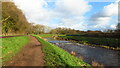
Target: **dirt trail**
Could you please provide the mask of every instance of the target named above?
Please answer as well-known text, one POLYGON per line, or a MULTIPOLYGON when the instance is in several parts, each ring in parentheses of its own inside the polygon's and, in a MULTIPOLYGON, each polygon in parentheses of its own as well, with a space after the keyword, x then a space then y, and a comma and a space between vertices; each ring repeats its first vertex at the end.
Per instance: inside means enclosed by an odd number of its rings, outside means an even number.
POLYGON ((43 61, 44 54, 43 54, 41 49, 41 45, 35 37, 30 36, 30 40, 28 44, 22 48, 21 52, 14 57, 13 56, 13 60, 7 62, 6 65, 7 66, 44 66, 44 59, 43 61))

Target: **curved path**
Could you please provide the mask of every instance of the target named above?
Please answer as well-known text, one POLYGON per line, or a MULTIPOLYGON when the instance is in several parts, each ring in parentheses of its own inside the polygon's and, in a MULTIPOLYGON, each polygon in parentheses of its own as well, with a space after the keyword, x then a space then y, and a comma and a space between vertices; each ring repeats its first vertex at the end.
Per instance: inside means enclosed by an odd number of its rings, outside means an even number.
POLYGON ((19 53, 15 56, 13 57, 11 61, 6 62, 6 65, 4 66, 44 66, 44 55, 41 49, 42 47, 38 40, 34 37, 30 36, 29 35, 30 39, 29 43, 25 46, 24 46, 20 52, 21 53, 19 53))

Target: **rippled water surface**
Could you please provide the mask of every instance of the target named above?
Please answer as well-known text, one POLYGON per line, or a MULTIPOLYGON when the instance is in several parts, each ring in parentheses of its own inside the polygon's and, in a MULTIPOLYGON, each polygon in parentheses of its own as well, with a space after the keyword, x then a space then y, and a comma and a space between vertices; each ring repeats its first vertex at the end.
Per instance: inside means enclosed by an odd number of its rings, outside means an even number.
POLYGON ((117 51, 104 48, 99 47, 95 47, 81 44, 68 41, 53 40, 49 38, 48 37, 49 42, 54 44, 64 49, 65 50, 66 50, 70 53, 72 51, 76 52, 76 56, 78 57, 82 56, 84 59, 83 60, 87 63, 91 64, 94 60, 101 64, 105 65, 106 66, 120 66, 119 58, 120 60, 119 56, 120 58, 120 51, 117 51))

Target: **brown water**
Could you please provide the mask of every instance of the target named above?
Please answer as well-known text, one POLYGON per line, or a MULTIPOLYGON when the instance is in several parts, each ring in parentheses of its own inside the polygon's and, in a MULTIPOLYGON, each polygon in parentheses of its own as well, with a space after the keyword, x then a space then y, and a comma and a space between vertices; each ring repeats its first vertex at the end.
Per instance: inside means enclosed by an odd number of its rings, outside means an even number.
POLYGON ((117 51, 104 48, 99 47, 95 47, 81 44, 68 41, 53 40, 52 40, 49 38, 48 37, 49 42, 54 44, 58 46, 59 47, 63 48, 63 49, 68 51, 70 54, 72 50, 73 51, 76 52, 76 57, 78 57, 82 56, 84 58, 83 61, 87 63, 92 64, 92 61, 95 61, 99 63, 104 65, 105 66, 120 66, 120 61, 119 63, 120 57, 120 51, 117 51))

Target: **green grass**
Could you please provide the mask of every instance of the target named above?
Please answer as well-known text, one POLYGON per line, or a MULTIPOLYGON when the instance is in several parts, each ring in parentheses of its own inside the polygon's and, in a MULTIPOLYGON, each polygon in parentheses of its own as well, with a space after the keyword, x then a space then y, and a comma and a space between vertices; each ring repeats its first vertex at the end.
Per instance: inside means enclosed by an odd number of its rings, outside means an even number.
POLYGON ((85 63, 88 68, 91 66, 88 64, 86 64, 86 63, 74 56, 73 56, 67 52, 60 48, 55 45, 52 44, 40 38, 41 34, 40 36, 36 35, 32 35, 35 36, 42 44, 42 49, 45 55, 45 62, 46 66, 80 66, 80 68, 84 68, 82 67, 83 63, 84 65, 85 63))
POLYGON ((2 46, 0 46, 1 49, 2 47, 2 59, 3 57, 2 62, 4 63, 6 61, 10 60, 14 55, 18 53, 23 46, 26 45, 29 39, 27 36, 18 36, 20 37, 15 37, 5 38, 1 38, 0 40, 2 40, 1 43, 2 41, 2 46))
POLYGON ((64 36, 66 35, 54 34, 40 34, 39 36, 46 38, 46 37, 49 38, 47 37, 59 36, 64 36))
POLYGON ((118 48, 116 47, 120 47, 119 43, 120 44, 119 40, 120 42, 120 39, 114 38, 98 37, 88 37, 80 35, 81 36, 59 36, 62 38, 72 40, 79 41, 81 43, 88 43, 98 45, 102 45, 118 48))

